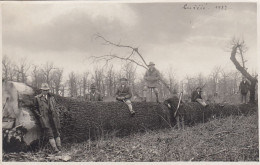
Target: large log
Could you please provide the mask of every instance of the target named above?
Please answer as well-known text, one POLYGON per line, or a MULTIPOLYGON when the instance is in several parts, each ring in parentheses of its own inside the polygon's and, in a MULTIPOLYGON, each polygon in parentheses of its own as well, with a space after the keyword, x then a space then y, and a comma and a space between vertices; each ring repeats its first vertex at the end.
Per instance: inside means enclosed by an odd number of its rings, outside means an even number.
MULTIPOLYGON (((2 115, 3 119, 2 126, 4 138, 2 138, 10 143, 14 143, 18 140, 26 145, 30 145, 32 141, 34 141, 40 138, 40 131, 39 127, 35 121, 35 117, 30 108, 28 108, 23 104, 32 105, 32 99, 28 99, 27 100, 28 96, 33 96, 34 90, 26 85, 22 83, 12 82, 3 82, 2 87, 2 102, 3 106, 2 115), (10 136, 10 134, 17 135, 15 136, 10 136), (22 133, 22 137, 20 136, 22 133)), ((5 147, 5 142, 4 145, 5 147)))
POLYGON ((135 116, 131 118, 127 105, 122 102, 86 102, 58 96, 54 96, 59 104, 65 106, 62 108, 67 110, 61 110, 61 115, 62 133, 66 139, 73 139, 77 141, 84 140, 91 138, 98 138, 103 135, 107 133, 112 132, 119 136, 128 134, 132 132, 140 131, 149 129, 170 128, 169 111, 163 104, 152 103, 148 103, 133 102, 133 108, 136 112, 135 116))
MULTIPOLYGON (((57 108, 59 111, 62 127, 61 132, 63 142, 70 141, 79 141, 86 140, 90 138, 98 138, 110 132, 116 133, 118 135, 125 135, 131 132, 149 129, 155 129, 169 127, 170 124, 168 119, 169 113, 168 109, 163 105, 155 103, 133 103, 133 107, 136 112, 135 116, 131 118, 127 105, 122 102, 90 102, 80 101, 75 99, 62 97, 55 95, 54 96, 58 104, 57 108)), ((39 91, 31 88, 22 83, 10 82, 3 82, 3 88, 2 99, 5 104, 3 111, 3 118, 15 119, 14 128, 9 131, 16 135, 16 126, 22 126, 24 131, 22 137, 17 136, 16 138, 21 139, 25 145, 29 145, 34 141, 38 139, 42 136, 38 121, 35 119, 33 111, 33 100, 35 95, 40 93, 39 91)), ((7 128, 3 128, 6 132, 7 128)), ((10 138, 6 141, 10 142, 10 138)))
MULTIPOLYGON (((136 112, 135 116, 131 118, 126 104, 119 102, 86 102, 54 95, 57 103, 57 108, 59 112, 61 121, 61 133, 63 142, 82 141, 86 140, 90 138, 94 139, 104 136, 108 133, 113 133, 119 136, 128 134, 137 131, 143 131, 149 129, 169 128, 175 124, 175 120, 172 116, 178 103, 178 98, 176 97, 171 98, 172 102, 172 109, 168 109, 164 104, 160 104, 149 102, 133 102, 133 107, 136 112)), ((22 125, 23 130, 25 130, 21 141, 27 145, 40 138, 41 134, 40 128, 32 112, 33 104, 32 100, 39 91, 33 89, 21 83, 5 82, 3 85, 3 103, 7 102, 3 112, 3 117, 7 118, 11 117, 16 119, 16 122, 14 126, 22 125), (9 101, 5 102, 7 97, 9 97, 9 101)), ((248 105, 229 105, 227 104, 223 106, 216 104, 211 105, 205 109, 197 103, 184 103, 179 110, 179 115, 183 115, 187 124, 194 123, 205 122, 214 116, 219 117, 234 115, 245 114, 257 111, 257 107, 248 107, 248 105)))
MULTIPOLYGON (((181 103, 181 105, 179 109, 178 110, 178 116, 180 116, 184 118, 186 126, 187 125, 193 125, 197 123, 203 123, 215 118, 220 118, 229 116, 234 115, 232 116, 241 115, 246 115, 254 113, 258 111, 258 105, 252 104, 210 104, 206 107, 204 107, 198 103, 196 102, 189 102, 187 103, 181 103)), ((178 99, 177 97, 173 97, 164 101, 165 106, 169 103, 171 105, 170 112, 170 118, 172 125, 176 124, 176 121, 174 117, 173 117, 177 107, 178 103, 178 99)))

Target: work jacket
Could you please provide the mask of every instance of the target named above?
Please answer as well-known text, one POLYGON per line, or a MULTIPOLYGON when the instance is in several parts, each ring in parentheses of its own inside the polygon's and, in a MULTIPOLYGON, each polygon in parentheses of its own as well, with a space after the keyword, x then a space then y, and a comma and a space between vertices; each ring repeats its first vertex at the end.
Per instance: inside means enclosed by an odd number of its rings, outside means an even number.
POLYGON ((120 85, 117 90, 116 93, 116 97, 125 97, 125 99, 130 99, 132 97, 132 93, 130 87, 128 85, 124 85, 124 87, 121 85, 120 85))
POLYGON ((243 82, 245 81, 241 81, 239 88, 242 95, 243 94, 247 94, 249 89, 249 85, 248 81, 243 82))
POLYGON ((196 102, 196 99, 199 99, 197 98, 202 99, 201 94, 201 92, 195 91, 192 92, 191 100, 192 102, 196 102))
POLYGON ((38 117, 42 128, 50 128, 55 127, 56 129, 60 129, 60 124, 59 115, 56 109, 56 103, 54 98, 51 94, 47 94, 47 98, 41 94, 36 96, 35 97, 35 107, 34 109, 35 113, 38 117))
POLYGON ((160 74, 158 70, 155 68, 152 70, 148 69, 145 74, 144 78, 145 82, 145 85, 149 88, 158 88, 160 78, 160 74))

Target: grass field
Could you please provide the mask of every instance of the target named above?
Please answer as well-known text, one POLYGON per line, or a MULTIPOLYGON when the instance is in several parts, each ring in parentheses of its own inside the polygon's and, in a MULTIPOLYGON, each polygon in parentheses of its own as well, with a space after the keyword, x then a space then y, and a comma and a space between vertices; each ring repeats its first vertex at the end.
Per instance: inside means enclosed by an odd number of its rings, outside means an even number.
POLYGON ((108 135, 95 141, 87 141, 82 143, 64 144, 62 156, 56 156, 47 153, 48 146, 37 152, 18 153, 3 153, 3 161, 82 161, 87 162, 91 161, 98 162, 131 162, 136 161, 140 162, 161 161, 259 161, 259 151, 258 116, 256 113, 249 116, 230 116, 226 118, 218 119, 214 119, 206 123, 202 123, 192 127, 187 127, 183 130, 171 129, 173 130, 168 129, 156 131, 145 130, 147 132, 131 134, 130 136, 119 138, 112 135, 108 135))

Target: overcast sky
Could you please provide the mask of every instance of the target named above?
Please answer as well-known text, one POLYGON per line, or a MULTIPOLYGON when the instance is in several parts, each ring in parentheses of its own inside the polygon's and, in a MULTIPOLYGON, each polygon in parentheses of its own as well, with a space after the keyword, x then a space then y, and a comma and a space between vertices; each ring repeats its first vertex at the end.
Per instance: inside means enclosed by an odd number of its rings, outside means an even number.
MULTIPOLYGON (((57 66, 64 68, 65 74, 74 71, 79 73, 90 69, 94 66, 89 58, 91 55, 99 56, 110 53, 112 47, 109 47, 102 44, 101 40, 96 40, 92 35, 99 33, 111 41, 139 48, 140 52, 148 62, 151 61, 155 62, 158 69, 163 72, 172 65, 180 79, 186 75, 194 75, 201 73, 208 75, 214 67, 220 65, 228 71, 236 69, 230 60, 230 52, 225 51, 226 44, 235 36, 244 39, 249 49, 245 56, 248 60, 247 65, 250 72, 257 68, 257 7, 256 3, 219 3, 210 4, 200 3, 206 10, 183 9, 200 5, 195 3, 189 3, 186 7, 184 3, 103 3, 69 2, 6 2, 2 5, 3 47, 3 53, 15 61, 26 56, 33 64, 42 64, 47 61, 51 61, 57 66), (216 6, 224 6, 225 10, 217 9, 216 6)), ((117 53, 122 56, 128 54, 130 50, 124 49, 117 50, 113 49, 117 53)), ((141 68, 140 73, 145 72, 141 68)))

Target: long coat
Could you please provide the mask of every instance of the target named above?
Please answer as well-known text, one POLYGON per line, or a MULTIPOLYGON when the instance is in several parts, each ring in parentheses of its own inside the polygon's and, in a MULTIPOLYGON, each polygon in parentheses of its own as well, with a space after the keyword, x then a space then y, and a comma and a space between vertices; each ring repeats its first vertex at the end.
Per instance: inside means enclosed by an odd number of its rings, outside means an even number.
POLYGON ((102 101, 103 99, 101 95, 98 91, 95 91, 95 93, 91 93, 91 91, 87 96, 87 101, 102 101))
POLYGON ((42 128, 50 128, 55 127, 56 129, 60 129, 60 122, 58 113, 56 109, 56 104, 55 100, 53 96, 49 94, 47 95, 47 99, 41 94, 36 96, 35 97, 35 104, 34 111, 35 113, 38 117, 42 128))
POLYGON ((127 85, 124 86, 124 87, 121 85, 120 85, 117 90, 116 93, 116 97, 125 97, 126 99, 130 99, 132 96, 132 92, 129 86, 127 85))
POLYGON ((144 79, 146 84, 145 85, 149 88, 157 88, 159 84, 160 76, 160 75, 159 71, 155 68, 152 70, 148 69, 145 74, 144 79))
POLYGON ((248 82, 248 81, 243 82, 245 81, 241 81, 239 88, 241 93, 241 94, 246 95, 248 93, 249 87, 250 86, 248 82))

